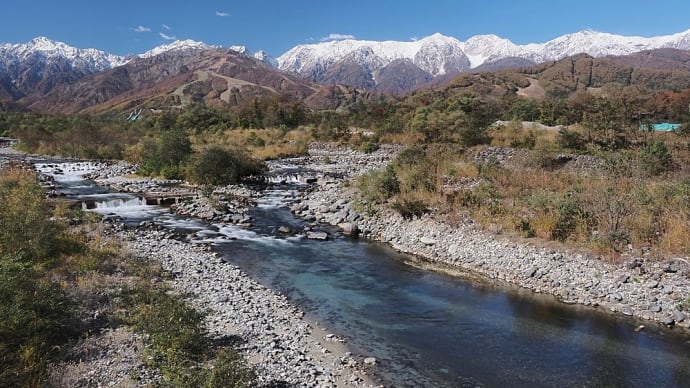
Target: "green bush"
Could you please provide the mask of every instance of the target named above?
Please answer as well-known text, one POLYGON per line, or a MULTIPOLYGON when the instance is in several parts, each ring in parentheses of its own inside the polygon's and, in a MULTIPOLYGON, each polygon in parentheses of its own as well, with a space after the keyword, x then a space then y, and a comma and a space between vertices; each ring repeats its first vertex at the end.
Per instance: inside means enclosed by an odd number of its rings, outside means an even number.
POLYGON ((559 146, 564 149, 571 150, 584 150, 586 147, 586 142, 584 138, 578 133, 574 131, 570 131, 564 128, 561 128, 558 134, 556 139, 559 146))
POLYGON ((410 220, 416 217, 420 217, 428 211, 428 207, 424 201, 417 199, 399 199, 394 202, 391 206, 396 211, 405 219, 410 220))
POLYGON ((382 169, 375 170, 361 176, 358 181, 358 185, 360 197, 365 203, 371 204, 382 203, 384 202, 399 192, 399 181, 393 167, 390 165, 382 169))
POLYGON ((639 150, 637 154, 639 167, 644 174, 648 176, 657 176, 672 170, 673 166, 673 159, 667 147, 663 141, 657 138, 653 143, 639 150))
POLYGON ((148 343, 145 354, 150 366, 158 368, 163 374, 162 386, 175 387, 256 387, 256 373, 233 348, 214 349, 204 327, 204 315, 187 304, 182 296, 172 294, 164 287, 152 288, 147 284, 138 286, 127 295, 128 303, 136 306, 133 313, 123 319, 137 330, 148 334, 148 343))
POLYGON ((160 138, 152 145, 147 145, 149 148, 145 150, 145 154, 143 158, 141 172, 147 175, 161 175, 171 179, 181 178, 182 169, 189 159, 192 154, 191 142, 185 133, 179 130, 171 130, 163 133, 160 138))
POLYGON ((255 372, 237 352, 231 349, 220 349, 215 356, 215 361, 207 379, 207 387, 215 387, 222 388, 226 387, 233 388, 247 388, 256 386, 257 377, 255 372))
POLYGON ((226 149, 218 146, 211 146, 203 151, 192 159, 188 171, 188 178, 190 181, 204 185, 224 185, 236 183, 248 176, 257 175, 265 170, 265 165, 260 161, 253 158, 245 151, 239 148, 230 148, 226 149))
POLYGON ((361 151, 368 154, 368 153, 372 153, 376 151, 379 147, 377 143, 369 140, 362 142, 359 148, 360 150, 361 151))
POLYGON ((581 203, 577 199, 571 198, 566 198, 559 203, 558 202, 556 209, 557 215, 557 219, 551 238, 556 240, 565 241, 571 234, 575 232, 578 222, 586 216, 581 203))

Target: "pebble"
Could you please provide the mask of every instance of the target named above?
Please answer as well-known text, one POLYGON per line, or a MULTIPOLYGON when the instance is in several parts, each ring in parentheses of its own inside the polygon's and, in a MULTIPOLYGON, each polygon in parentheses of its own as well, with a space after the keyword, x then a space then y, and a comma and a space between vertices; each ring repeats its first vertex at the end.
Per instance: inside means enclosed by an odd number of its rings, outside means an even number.
MULTIPOLYGON (((259 370, 261 383, 267 385, 282 381, 292 386, 325 386, 339 380, 346 385, 367 386, 366 379, 357 369, 339 362, 339 355, 313 341, 311 323, 304 318, 304 312, 289 303, 286 297, 278 294, 259 284, 235 266, 222 262, 219 257, 202 246, 188 243, 172 238, 164 238, 164 232, 148 229, 123 232, 122 240, 127 242, 129 249, 143 258, 151 258, 159 261, 164 270, 177 274, 172 285, 181 292, 192 295, 191 303, 207 312, 207 328, 212 335, 221 338, 232 336, 240 336, 244 344, 239 348, 259 370), (313 375, 325 376, 318 385, 304 380, 306 376, 313 375), (349 380, 354 373, 358 375, 357 379, 349 380), (203 271, 196 270, 201 266, 203 271)), ((337 340, 334 334, 326 334, 326 339, 337 340)))

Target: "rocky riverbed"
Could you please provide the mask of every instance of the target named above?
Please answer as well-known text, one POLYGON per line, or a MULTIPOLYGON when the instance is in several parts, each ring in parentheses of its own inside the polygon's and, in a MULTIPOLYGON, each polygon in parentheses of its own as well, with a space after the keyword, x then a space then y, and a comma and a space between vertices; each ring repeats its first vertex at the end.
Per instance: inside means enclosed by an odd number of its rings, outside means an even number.
MULTIPOLYGON (((401 148, 387 145, 370 154, 364 154, 345 148, 322 144, 310 146, 310 156, 287 161, 308 171, 308 176, 299 178, 313 183, 292 200, 291 211, 307 220, 338 225, 346 232, 389 243, 395 248, 422 258, 416 265, 456 272, 467 272, 492 281, 512 284, 541 293, 552 294, 564 302, 594 306, 614 313, 688 329, 690 318, 683 306, 690 298, 690 266, 685 258, 651 259, 642 254, 624 256, 621 264, 610 263, 585 253, 573 253, 540 246, 535 242, 518 242, 488 233, 471 222, 451 222, 438 215, 429 215, 407 221, 393 211, 381 209, 374 215, 357 211, 356 198, 351 179, 369 170, 385 166, 401 148)), ((191 294, 193 303, 209 311, 208 327, 215 336, 241 338, 241 348, 253 364, 260 367, 263 382, 282 381, 299 386, 372 385, 365 372, 376 363, 364 355, 351 355, 338 338, 307 319, 283 297, 258 284, 235 267, 224 262, 206 247, 181 241, 168 232, 142 228, 120 232, 131 250, 139 255, 154 258, 175 275, 174 287, 181 292, 191 294)), ((230 204, 221 210, 202 195, 179 205, 177 212, 193 216, 208 214, 207 219, 249 224, 245 211, 259 197, 257 192, 243 187, 217 188, 218 197, 230 204)), ((120 178, 129 169, 125 166, 95 177, 103 183, 122 191, 139 192, 170 186, 168 182, 120 178)))
POLYGON ((503 237, 490 234, 468 220, 461 223, 448 221, 442 216, 427 215, 408 221, 392 210, 381 208, 373 215, 356 211, 355 193, 349 180, 373 168, 379 167, 394 156, 395 149, 382 149, 370 155, 358 154, 351 150, 323 147, 312 149, 312 159, 305 162, 304 167, 313 170, 327 169, 330 173, 340 173, 343 179, 319 180, 315 188, 305 193, 290 209, 300 217, 337 225, 350 233, 355 228, 362 237, 389 243, 398 250, 424 258, 423 266, 430 265, 454 272, 471 272, 489 279, 510 283, 541 293, 552 294, 564 302, 595 306, 620 314, 658 322, 671 326, 690 328, 690 318, 684 308, 690 297, 690 264, 685 258, 651 259, 644 256, 624 255, 620 264, 610 263, 585 253, 574 253, 541 247, 537 243, 515 242, 503 237), (330 160, 330 164, 324 166, 319 159, 330 160))
POLYGON ((366 372, 376 361, 348 353, 343 339, 338 337, 305 318, 304 313, 294 306, 284 297, 264 287, 249 277, 238 268, 223 261, 205 245, 192 244, 181 241, 168 231, 148 228, 139 228, 135 230, 121 232, 127 248, 137 256, 154 260, 173 275, 173 287, 181 293, 191 295, 190 301, 201 310, 207 312, 207 327, 211 335, 217 338, 234 338, 250 363, 258 368, 260 378, 263 383, 286 383, 290 386, 311 387, 352 386, 373 386, 366 372))
MULTIPOLYGON (((510 283, 540 293, 551 294, 566 303, 575 303, 602 308, 614 313, 662 323, 666 325, 690 328, 690 320, 686 306, 690 298, 690 263, 684 258, 652 259, 643 255, 625 254, 619 263, 612 263, 587 253, 576 253, 539 246, 538 242, 516 242, 506 237, 489 233, 468 220, 451 222, 441 215, 427 215, 409 221, 390 209, 380 208, 373 214, 357 211, 355 190, 351 180, 368 171, 385 166, 401 150, 399 146, 385 145, 374 152, 367 154, 324 143, 314 143, 310 148, 309 156, 280 162, 298 166, 306 172, 296 180, 315 182, 292 201, 291 210, 298 216, 313 222, 322 222, 338 226, 346 233, 388 243, 398 250, 418 256, 422 261, 414 264, 459 273, 470 273, 490 280, 510 283)), ((183 214, 195 216, 209 214, 249 224, 245 207, 234 208, 231 212, 212 212, 203 198, 180 206, 183 214)), ((250 190, 229 187, 217 189, 234 198, 243 198, 247 206, 258 197, 258 193, 250 190)))

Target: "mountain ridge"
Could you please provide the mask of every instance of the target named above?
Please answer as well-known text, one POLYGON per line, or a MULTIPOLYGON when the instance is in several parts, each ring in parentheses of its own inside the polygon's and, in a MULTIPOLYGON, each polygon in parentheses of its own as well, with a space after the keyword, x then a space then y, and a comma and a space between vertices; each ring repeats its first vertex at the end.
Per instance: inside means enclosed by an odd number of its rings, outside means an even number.
MULTIPOLYGON (((647 38, 638 36, 624 36, 590 30, 583 30, 578 32, 564 35, 543 43, 533 43, 518 45, 507 39, 491 34, 473 36, 464 42, 455 38, 436 33, 422 39, 407 42, 395 41, 371 41, 351 39, 300 45, 296 46, 277 58, 280 69, 297 73, 315 82, 322 82, 323 75, 328 73, 329 81, 338 80, 346 84, 350 81, 345 74, 339 79, 332 69, 341 66, 341 62, 354 52, 367 51, 373 56, 381 59, 381 66, 371 70, 375 72, 397 60, 408 59, 416 66, 434 78, 451 73, 458 73, 497 63, 509 58, 529 61, 535 64, 561 59, 578 54, 587 54, 597 58, 612 55, 625 55, 650 49, 669 48, 685 50, 690 49, 690 30, 668 35, 647 38)), ((389 85, 381 85, 377 83, 373 89, 386 89, 389 85)))
MULTIPOLYGON (((507 39, 491 34, 473 36, 463 42, 455 38, 436 33, 421 39, 407 42, 391 41, 372 41, 348 39, 296 46, 277 58, 261 50, 253 53, 244 46, 232 46, 226 49, 248 58, 256 59, 265 65, 300 76, 310 82, 328 85, 345 85, 355 88, 392 94, 403 94, 424 87, 446 83, 460 73, 521 67, 552 61, 582 53, 595 57, 627 55, 657 48, 690 50, 690 30, 674 34, 647 38, 636 36, 624 36, 588 30, 570 33, 540 44, 534 43, 517 45, 507 39)), ((16 44, 0 44, 0 99, 11 101, 45 95, 58 86, 73 84, 84 77, 117 68, 136 61, 165 55, 158 60, 169 60, 175 56, 187 56, 199 52, 224 48, 192 40, 180 40, 159 46, 138 55, 120 56, 92 48, 80 49, 43 37, 37 37, 26 43, 16 44)), ((668 66, 676 66, 669 58, 668 66)))

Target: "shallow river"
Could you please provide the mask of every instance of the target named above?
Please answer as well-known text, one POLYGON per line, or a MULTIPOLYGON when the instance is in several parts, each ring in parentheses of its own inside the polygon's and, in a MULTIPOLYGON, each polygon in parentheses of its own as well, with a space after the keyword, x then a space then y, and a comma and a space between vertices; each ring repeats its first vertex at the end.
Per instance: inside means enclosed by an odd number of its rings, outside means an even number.
POLYGON ((328 226, 314 226, 332 236, 325 241, 283 236, 276 230, 283 225, 299 231, 306 225, 292 215, 285 206, 293 194, 294 186, 275 186, 253 211, 254 225, 249 231, 230 225, 213 225, 172 216, 166 209, 145 205, 135 197, 95 189, 88 182, 66 177, 61 179, 67 193, 97 200, 96 211, 124 216, 133 224, 147 218, 187 233, 193 233, 208 242, 230 262, 240 267, 260 282, 285 295, 331 331, 347 339, 347 344, 356 354, 377 357, 377 376, 388 386, 445 386, 532 387, 536 386, 690 387, 690 338, 657 325, 643 322, 647 328, 639 332, 634 330, 641 322, 625 318, 615 318, 596 309, 565 305, 549 297, 520 290, 428 272, 404 264, 404 257, 384 245, 344 237, 328 226))

